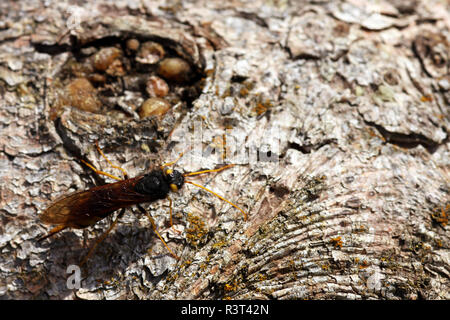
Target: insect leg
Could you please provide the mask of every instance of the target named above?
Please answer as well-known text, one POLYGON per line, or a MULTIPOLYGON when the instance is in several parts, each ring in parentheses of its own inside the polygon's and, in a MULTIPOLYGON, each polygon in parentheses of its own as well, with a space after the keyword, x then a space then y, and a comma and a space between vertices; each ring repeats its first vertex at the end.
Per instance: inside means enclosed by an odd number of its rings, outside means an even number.
POLYGON ((104 175, 116 180, 121 181, 122 181, 122 179, 110 174, 103 171, 101 171, 97 169, 92 165, 86 161, 82 159, 80 159, 80 161, 91 169, 96 173, 100 175, 104 175))
POLYGON ((119 213, 116 218, 112 223, 106 232, 98 238, 94 244, 93 244, 88 253, 82 261, 80 265, 81 268, 87 261, 92 254, 99 243, 101 243, 112 230, 116 225, 120 217, 121 218, 122 217, 125 211, 125 208, 123 208, 119 213))
MULTIPOLYGON (((101 149, 97 141, 95 142, 97 150, 100 154, 108 163, 110 165, 114 168, 121 170, 123 174, 125 179, 128 179, 128 175, 126 171, 122 168, 113 164, 106 156, 101 149)), ((92 165, 86 161, 82 159, 80 159, 80 161, 91 169, 97 174, 100 175, 104 175, 116 180, 121 181, 122 179, 117 177, 113 175, 97 169, 92 165)))
POLYGON ((178 260, 180 259, 177 255, 173 253, 173 252, 164 240, 157 230, 156 225, 153 218, 150 215, 143 207, 138 204, 137 207, 140 211, 148 217, 152 225, 152 227, 154 231, 172 256, 178 260))
POLYGON ((161 170, 162 169, 165 167, 170 166, 174 164, 181 159, 182 156, 192 148, 190 147, 188 147, 188 148, 184 150, 184 151, 180 153, 178 157, 173 161, 166 163, 160 166, 161 170))
POLYGON ((101 156, 108 162, 111 167, 121 170, 123 174, 125 179, 128 179, 128 175, 125 169, 122 168, 113 164, 106 156, 101 149, 98 143, 98 141, 95 142, 96 146, 96 147, 101 156))
POLYGON ((172 205, 172 200, 168 195, 167 198, 169 201, 169 213, 170 221, 170 225, 173 231, 179 234, 181 234, 181 231, 175 229, 173 225, 172 212, 173 212, 172 205))
POLYGON ((65 225, 60 225, 51 229, 49 233, 46 235, 38 239, 37 241, 40 242, 59 232, 67 228, 67 226, 65 225))
POLYGON ((169 210, 170 222, 170 226, 173 227, 172 211, 172 200, 168 195, 167 198, 169 201, 169 210))
POLYGON ((161 164, 161 169, 162 169, 167 166, 170 166, 176 163, 184 154, 184 152, 182 152, 178 157, 178 158, 173 161, 166 163, 162 165, 161 164))

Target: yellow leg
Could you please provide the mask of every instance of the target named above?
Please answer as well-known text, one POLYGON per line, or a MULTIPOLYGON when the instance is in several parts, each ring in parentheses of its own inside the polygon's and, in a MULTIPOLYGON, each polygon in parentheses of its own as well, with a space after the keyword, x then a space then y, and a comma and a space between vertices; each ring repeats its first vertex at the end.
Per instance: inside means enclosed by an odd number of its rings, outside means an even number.
POLYGON ((169 201, 169 210, 170 222, 170 226, 173 228, 172 210, 172 200, 169 196, 167 197, 169 201))
POLYGON ((59 225, 53 228, 52 228, 48 234, 38 239, 37 241, 40 242, 59 232, 67 228, 67 226, 65 225, 59 225))
POLYGON ((121 170, 124 175, 125 178, 129 177, 128 176, 127 171, 122 168, 113 164, 106 156, 103 152, 99 146, 98 141, 96 141, 95 143, 98 151, 105 160, 109 163, 111 167, 121 170))
POLYGON ((161 164, 161 169, 162 169, 167 166, 170 166, 174 164, 183 156, 185 152, 182 152, 178 157, 178 158, 173 161, 166 163, 162 165, 161 164))
POLYGON ((176 259, 179 260, 180 258, 174 253, 173 252, 164 240, 157 230, 156 225, 153 218, 150 215, 142 206, 138 205, 137 204, 138 209, 148 217, 152 225, 153 230, 172 256, 176 259))
MULTIPOLYGON (((104 175, 116 180, 120 181, 124 179, 118 178, 118 177, 100 170, 96 169, 93 165, 82 159, 80 161, 83 163, 91 169, 96 173, 100 175, 104 175)), ((126 171, 122 168, 113 164, 106 156, 103 152, 99 146, 97 140, 95 143, 97 149, 100 154, 108 163, 111 167, 121 170, 124 175, 125 179, 127 179, 128 175, 126 171)))
POLYGON ((167 197, 169 201, 169 210, 170 222, 170 226, 173 231, 179 234, 181 234, 181 231, 178 230, 174 228, 173 224, 172 211, 173 213, 172 206, 172 200, 169 196, 167 197))
POLYGON ((100 175, 104 175, 116 180, 121 181, 122 181, 122 179, 110 174, 103 171, 101 171, 97 169, 92 165, 86 161, 82 159, 79 160, 91 169, 96 173, 100 175))

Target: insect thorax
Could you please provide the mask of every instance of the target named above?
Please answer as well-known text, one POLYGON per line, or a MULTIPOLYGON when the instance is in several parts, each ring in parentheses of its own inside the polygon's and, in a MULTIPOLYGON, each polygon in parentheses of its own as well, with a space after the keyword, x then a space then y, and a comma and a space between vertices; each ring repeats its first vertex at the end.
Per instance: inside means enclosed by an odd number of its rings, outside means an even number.
POLYGON ((154 170, 149 173, 144 175, 135 185, 135 190, 139 193, 147 195, 153 199, 162 199, 166 198, 171 189, 169 185, 174 184, 180 189, 184 183, 184 179, 183 175, 179 172, 175 170, 172 171, 171 174, 165 175, 162 170, 154 170))

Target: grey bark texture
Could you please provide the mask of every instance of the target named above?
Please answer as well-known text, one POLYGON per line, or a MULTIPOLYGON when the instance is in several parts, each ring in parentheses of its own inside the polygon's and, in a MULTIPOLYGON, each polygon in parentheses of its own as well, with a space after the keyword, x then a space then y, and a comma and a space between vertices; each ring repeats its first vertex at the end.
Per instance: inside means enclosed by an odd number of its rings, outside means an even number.
MULTIPOLYGON (((69 1, 35 1, 1 1, 0 11, 0 298, 14 299, 450 299, 450 238, 447 225, 450 208, 450 74, 450 9, 447 1, 211 1, 85 1, 78 6, 69 1), (135 108, 137 98, 124 93, 114 104, 124 110, 91 113, 66 105, 53 117, 54 90, 76 45, 88 53, 107 41, 132 37, 155 39, 203 74, 201 90, 190 105, 181 101, 163 116, 140 119, 135 108), (189 179, 224 196, 248 213, 247 221, 239 210, 205 191, 188 184, 177 194, 172 194, 174 225, 170 228, 168 200, 145 204, 164 239, 180 259, 173 258, 153 231, 147 217, 130 208, 82 269, 80 288, 70 288, 71 265, 78 265, 94 242, 110 226, 115 214, 86 229, 68 229, 42 242, 36 241, 50 230, 38 217, 57 198, 113 179, 95 175, 78 160, 85 159, 101 170, 120 176, 98 153, 93 143, 97 140, 110 161, 126 170, 131 177, 145 173, 151 167, 174 159, 200 129, 202 150, 226 149, 234 168, 189 179), (239 151, 248 157, 230 158, 239 151)), ((184 156, 173 166, 181 171, 214 169, 218 154, 205 152, 202 157, 184 156)))

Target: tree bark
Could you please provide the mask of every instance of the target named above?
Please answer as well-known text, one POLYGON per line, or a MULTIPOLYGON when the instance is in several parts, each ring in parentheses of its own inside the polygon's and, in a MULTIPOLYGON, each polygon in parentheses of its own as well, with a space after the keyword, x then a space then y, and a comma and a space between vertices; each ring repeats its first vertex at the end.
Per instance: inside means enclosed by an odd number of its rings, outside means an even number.
MULTIPOLYGON (((27 5, 5 0, 0 6, 0 298, 80 299, 449 299, 450 271, 448 216, 450 209, 449 161, 450 95, 449 5, 441 1, 260 1, 242 2, 202 1, 121 1, 87 1, 82 7, 58 1, 27 1, 27 5), (50 230, 38 217, 56 198, 114 180, 94 173, 79 160, 85 160, 104 171, 121 177, 122 172, 110 166, 93 145, 96 140, 110 161, 126 170, 132 178, 186 153, 173 167, 183 172, 217 168, 220 162, 237 164, 224 171, 186 178, 209 188, 244 210, 248 219, 239 210, 205 191, 187 184, 177 193, 171 194, 174 226, 170 227, 168 200, 143 205, 156 221, 157 230, 180 259, 172 257, 152 229, 150 221, 137 210, 130 208, 82 268, 80 287, 73 288, 71 265, 77 267, 95 241, 108 227, 117 213, 84 230, 68 229, 40 243, 36 241, 50 230), (190 69, 186 83, 168 83, 175 100, 169 113, 141 119, 138 106, 147 95, 144 87, 131 90, 120 68, 110 69, 106 79, 116 79, 123 93, 113 99, 106 96, 117 89, 116 84, 103 84, 103 96, 93 112, 81 110, 60 96, 68 82, 90 74, 69 65, 82 66, 103 47, 125 48, 123 60, 132 55, 126 45, 128 39, 157 42, 167 54, 187 61, 190 69)), ((125 71, 136 67, 123 63, 125 71)))

